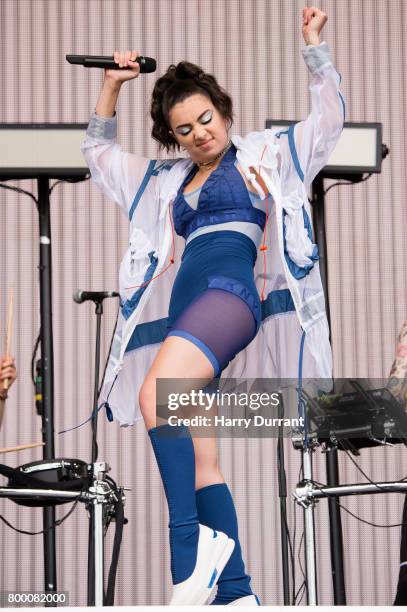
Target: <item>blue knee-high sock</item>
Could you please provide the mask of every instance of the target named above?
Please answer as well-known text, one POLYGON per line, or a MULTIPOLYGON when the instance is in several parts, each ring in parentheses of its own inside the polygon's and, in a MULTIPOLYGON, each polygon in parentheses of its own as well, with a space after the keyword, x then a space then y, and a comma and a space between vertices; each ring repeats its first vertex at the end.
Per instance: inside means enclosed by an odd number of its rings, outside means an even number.
POLYGON ((198 512, 199 522, 209 527, 223 532, 235 541, 235 548, 219 579, 217 595, 211 605, 224 605, 239 598, 252 594, 250 583, 251 578, 245 572, 245 568, 238 536, 238 525, 234 502, 228 487, 225 483, 218 483, 201 488, 196 491, 196 503, 198 512))
POLYGON ((171 555, 171 569, 173 584, 177 584, 187 579, 193 572, 196 562, 199 533, 199 526, 195 495, 195 457, 193 444, 188 428, 184 426, 175 426, 163 425, 150 429, 148 432, 159 468, 167 500, 169 512, 170 545, 171 555))

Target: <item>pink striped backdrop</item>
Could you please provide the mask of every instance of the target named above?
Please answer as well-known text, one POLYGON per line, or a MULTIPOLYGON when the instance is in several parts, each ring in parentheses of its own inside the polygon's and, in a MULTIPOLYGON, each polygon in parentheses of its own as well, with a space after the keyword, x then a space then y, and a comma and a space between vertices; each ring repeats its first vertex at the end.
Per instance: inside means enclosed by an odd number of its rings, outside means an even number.
MULTIPOLYGON (((235 100, 235 134, 264 128, 266 118, 300 119, 309 111, 307 72, 299 52, 302 45, 300 18, 303 1, 270 0, 0 0, 0 122, 86 122, 95 105, 102 78, 101 71, 72 67, 64 59, 67 53, 111 54, 114 49, 136 48, 158 60, 158 72, 125 85, 118 104, 119 137, 124 147, 154 158, 158 152, 149 135, 148 103, 154 81, 171 63, 187 59, 214 73, 235 100)), ((407 9, 404 0, 328 0, 315 2, 329 17, 325 35, 342 78, 348 121, 382 121, 384 142, 391 148, 381 174, 360 185, 331 189, 326 200, 330 300, 335 371, 338 376, 386 376, 391 366, 397 334, 406 316, 407 273, 406 254, 406 53, 407 9)), ((55 427, 58 432, 86 419, 91 409, 95 323, 91 305, 75 306, 71 296, 76 289, 116 289, 118 265, 126 246, 127 222, 113 204, 105 200, 92 183, 58 185, 52 193, 53 297, 55 364, 55 427)), ((168 604, 170 585, 166 503, 143 424, 123 430, 101 417, 99 425, 99 457, 109 462, 116 482, 133 488, 127 495, 125 532, 118 575, 116 603, 120 605, 168 604)), ((39 327, 38 224, 34 203, 26 196, 0 189, 0 269, 1 273, 0 320, 5 322, 8 285, 13 285, 16 297, 14 347, 20 377, 11 391, 0 439, 0 447, 40 440, 40 421, 35 412, 29 362, 39 327)), ((239 514, 241 542, 256 591, 265 605, 283 604, 275 440, 221 440, 222 469, 234 495, 239 514)), ((398 571, 399 529, 376 529, 343 513, 346 579, 348 604, 390 604, 393 600, 398 571)), ((0 557, 0 590, 30 591, 43 589, 42 536, 19 535, 2 524, 0 528, 3 553, 0 557)), ((87 514, 81 506, 57 531, 58 589, 70 591, 70 605, 86 605, 87 514)), ((402 496, 396 494, 345 498, 342 505, 367 521, 385 525, 401 522, 402 496)), ((364 451, 356 461, 373 480, 390 480, 403 477, 407 469, 406 451, 397 447, 364 451)), ((316 510, 320 604, 332 604, 327 506, 322 500, 316 510)), ((56 456, 91 459, 89 426, 56 437, 56 456)), ((33 531, 41 529, 41 509, 20 508, 7 500, 0 500, 0 513, 16 527, 33 531)), ((289 492, 298 481, 299 454, 285 441, 289 492)), ((103 358, 107 351, 115 318, 115 304, 106 304, 103 331, 103 358)), ((2 462, 14 466, 41 458, 41 450, 1 456, 2 462)), ((340 457, 341 479, 349 483, 364 480, 347 457, 340 457)), ((324 457, 316 453, 315 480, 324 481, 324 457)), ((36 194, 35 181, 10 182, 36 194)), ((301 510, 297 509, 297 551, 302 531, 301 510)), ((289 502, 289 525, 294 528, 294 509, 289 502)), ((113 530, 109 528, 107 551, 111 550, 113 530)), ((68 505, 57 509, 57 517, 66 513, 68 505)), ((297 562, 298 587, 303 578, 297 562)))

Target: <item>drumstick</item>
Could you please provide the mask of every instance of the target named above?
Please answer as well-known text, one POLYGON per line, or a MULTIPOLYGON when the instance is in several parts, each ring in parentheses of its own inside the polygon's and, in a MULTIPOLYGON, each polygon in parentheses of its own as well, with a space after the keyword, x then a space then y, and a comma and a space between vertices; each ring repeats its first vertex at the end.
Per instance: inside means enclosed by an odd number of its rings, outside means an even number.
POLYGON ((45 444, 45 442, 40 442, 42 443, 33 443, 29 444, 21 445, 14 447, 4 448, 0 448, 0 453, 5 453, 23 450, 25 449, 37 447, 46 445, 45 444))
MULTIPOLYGON (((13 288, 10 286, 9 293, 8 311, 7 318, 7 322, 6 345, 6 357, 9 358, 11 357, 11 343, 12 333, 13 311, 13 288)), ((3 382, 3 386, 4 390, 8 390, 9 386, 9 379, 5 379, 3 382)))

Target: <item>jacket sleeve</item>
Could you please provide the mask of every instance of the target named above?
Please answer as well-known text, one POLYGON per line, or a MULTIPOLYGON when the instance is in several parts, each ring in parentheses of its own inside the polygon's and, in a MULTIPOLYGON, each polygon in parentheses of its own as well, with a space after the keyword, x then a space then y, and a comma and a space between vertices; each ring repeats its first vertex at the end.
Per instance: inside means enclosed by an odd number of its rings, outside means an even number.
POLYGON ((117 203, 123 208, 125 213, 129 216, 135 199, 151 177, 156 160, 150 160, 141 156, 123 151, 121 145, 117 143, 117 114, 110 118, 105 118, 93 113, 89 122, 85 139, 81 144, 81 150, 91 173, 92 179, 106 196, 117 203))
POLYGON ((309 45, 302 49, 303 56, 311 75, 310 91, 311 95, 311 111, 306 119, 292 126, 293 138, 290 146, 297 172, 308 188, 312 181, 318 173, 326 164, 341 135, 345 116, 345 106, 342 94, 339 89, 341 78, 332 63, 328 46, 325 41, 316 46, 309 45))

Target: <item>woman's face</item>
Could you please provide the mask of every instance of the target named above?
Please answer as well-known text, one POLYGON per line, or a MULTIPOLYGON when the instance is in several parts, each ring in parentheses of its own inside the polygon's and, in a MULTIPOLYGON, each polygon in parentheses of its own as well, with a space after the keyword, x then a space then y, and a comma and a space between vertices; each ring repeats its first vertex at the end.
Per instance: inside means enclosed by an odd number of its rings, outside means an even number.
POLYGON ((170 123, 173 134, 179 145, 185 149, 193 161, 209 161, 224 149, 228 142, 228 123, 218 111, 209 98, 201 94, 194 94, 174 105, 169 112, 170 123))

